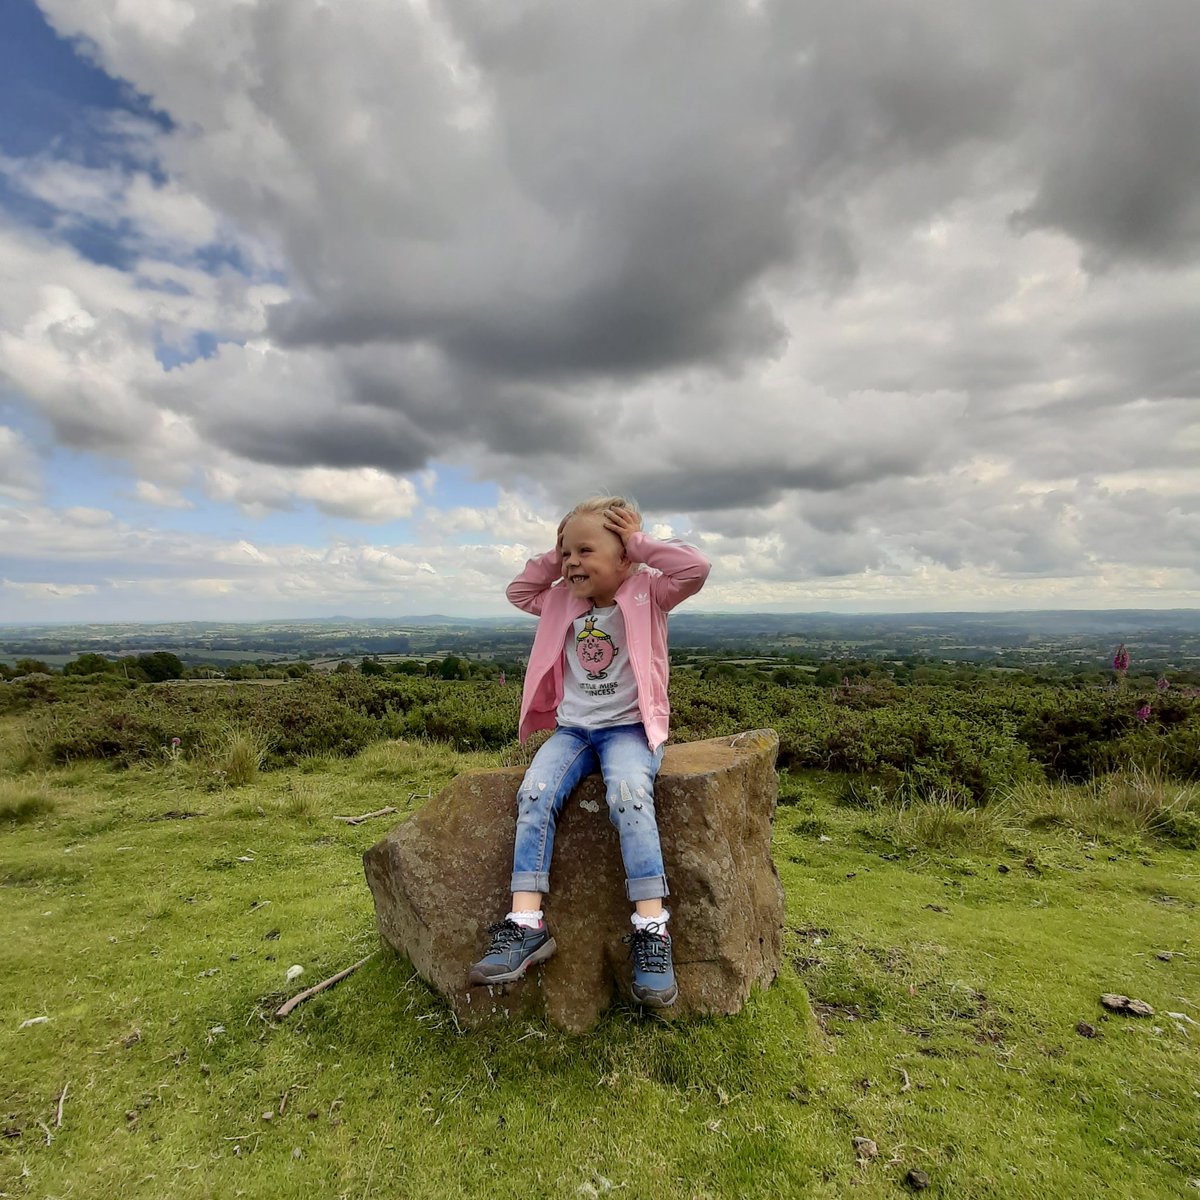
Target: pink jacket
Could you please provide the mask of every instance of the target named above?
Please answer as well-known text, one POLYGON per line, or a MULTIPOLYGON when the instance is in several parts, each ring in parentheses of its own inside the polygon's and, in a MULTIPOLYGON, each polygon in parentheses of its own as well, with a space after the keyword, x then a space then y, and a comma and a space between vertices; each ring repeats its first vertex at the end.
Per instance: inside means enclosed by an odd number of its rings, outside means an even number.
MULTIPOLYGON (((675 540, 660 541, 640 531, 629 536, 625 553, 633 562, 646 564, 622 584, 614 596, 625 623, 627 647, 638 690, 638 702, 649 745, 654 750, 666 740, 669 715, 668 685, 667 612, 703 586, 711 565, 694 547, 675 540)), ((521 610, 540 616, 524 682, 519 730, 522 743, 535 730, 555 727, 557 710, 563 695, 563 659, 566 634, 574 619, 591 609, 590 600, 573 598, 562 579, 558 549, 529 560, 524 569, 507 588, 506 597, 521 610)))

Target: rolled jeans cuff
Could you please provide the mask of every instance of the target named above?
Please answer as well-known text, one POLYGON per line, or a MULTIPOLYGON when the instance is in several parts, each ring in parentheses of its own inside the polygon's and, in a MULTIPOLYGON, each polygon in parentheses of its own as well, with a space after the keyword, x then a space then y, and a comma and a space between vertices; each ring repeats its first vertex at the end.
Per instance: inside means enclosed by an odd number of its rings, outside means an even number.
POLYGON ((516 872, 512 875, 510 891, 514 893, 519 892, 526 892, 544 894, 549 893, 549 872, 544 871, 540 872, 516 872))
POLYGON ((645 900, 663 898, 669 895, 669 891, 665 875, 660 875, 634 879, 626 879, 626 886, 627 898, 631 901, 645 900))

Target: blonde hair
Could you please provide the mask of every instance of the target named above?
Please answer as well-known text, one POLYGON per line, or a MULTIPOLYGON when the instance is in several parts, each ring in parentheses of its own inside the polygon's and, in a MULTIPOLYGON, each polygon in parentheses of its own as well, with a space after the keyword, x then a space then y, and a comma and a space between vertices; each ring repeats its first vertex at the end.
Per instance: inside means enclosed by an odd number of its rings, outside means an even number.
POLYGON ((618 508, 630 510, 640 517, 642 514, 636 502, 631 498, 613 495, 595 495, 576 504, 566 515, 564 521, 582 514, 603 512, 606 508, 618 508))
MULTIPOLYGON (((563 526, 569 520, 579 515, 600 513, 609 508, 620 508, 635 512, 640 519, 642 514, 633 498, 613 495, 594 495, 575 505, 563 519, 563 526)), ((629 575, 646 570, 645 564, 630 562, 626 568, 629 575)))

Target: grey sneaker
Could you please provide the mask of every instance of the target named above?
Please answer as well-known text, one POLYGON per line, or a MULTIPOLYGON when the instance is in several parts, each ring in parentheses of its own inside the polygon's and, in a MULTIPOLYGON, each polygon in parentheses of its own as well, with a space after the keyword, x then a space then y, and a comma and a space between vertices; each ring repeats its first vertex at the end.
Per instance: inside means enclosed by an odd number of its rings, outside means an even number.
POLYGON ((493 985, 514 982, 524 975, 528 967, 548 960, 557 950, 556 944, 543 920, 541 928, 533 929, 522 926, 507 918, 488 927, 491 942, 485 955, 470 968, 469 981, 470 985, 493 985))
POLYGON ((636 930, 622 940, 631 945, 631 956, 633 960, 632 994, 637 1001, 649 1007, 668 1007, 675 1002, 678 992, 672 963, 672 945, 670 935, 657 924, 650 924, 645 929, 636 930))

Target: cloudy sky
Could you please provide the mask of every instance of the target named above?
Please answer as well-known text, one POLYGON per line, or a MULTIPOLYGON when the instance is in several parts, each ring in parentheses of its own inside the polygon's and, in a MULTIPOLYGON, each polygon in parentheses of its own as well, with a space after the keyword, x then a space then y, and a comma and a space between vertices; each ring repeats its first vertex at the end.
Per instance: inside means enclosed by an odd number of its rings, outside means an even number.
POLYGON ((725 4, 652 0, 5 0, 0 22, 0 621, 502 613, 504 585, 528 555, 547 548, 564 508, 600 488, 635 495, 651 529, 702 545, 715 568, 696 609, 899 611, 1200 605, 1200 25, 1194 0, 860 0, 729 0, 725 4))

